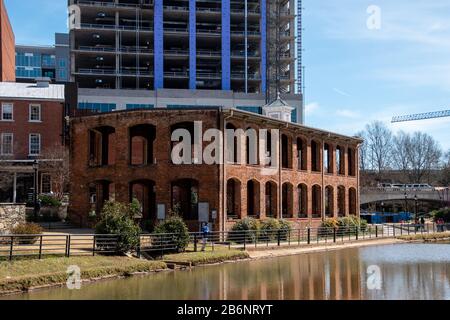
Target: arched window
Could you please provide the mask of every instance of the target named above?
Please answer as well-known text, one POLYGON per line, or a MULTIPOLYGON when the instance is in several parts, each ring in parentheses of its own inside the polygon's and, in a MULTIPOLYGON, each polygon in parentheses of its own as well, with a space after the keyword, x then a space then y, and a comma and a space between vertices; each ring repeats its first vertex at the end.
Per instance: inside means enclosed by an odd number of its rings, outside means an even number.
POLYGON ((321 152, 320 143, 314 140, 312 140, 311 143, 311 147, 312 167, 312 171, 317 172, 321 172, 321 152))
POLYGON ((282 167, 285 169, 291 169, 292 167, 292 149, 291 140, 287 135, 283 134, 282 137, 282 146, 281 150, 282 154, 282 167))
POLYGON ((351 148, 348 148, 348 172, 349 176, 355 177, 356 175, 357 168, 356 153, 355 149, 351 148))
POLYGON ((106 180, 99 180, 89 184, 89 202, 91 206, 91 210, 94 210, 98 216, 101 212, 106 201, 113 200, 115 196, 115 184, 110 181, 106 180))
POLYGON ((345 204, 346 198, 346 191, 344 186, 339 186, 338 189, 338 216, 341 217, 345 217, 346 215, 346 202, 345 204))
POLYGON ((134 126, 129 129, 130 142, 129 140, 129 153, 130 164, 134 166, 153 164, 154 162, 153 145, 156 138, 156 127, 152 125, 146 124, 134 126))
POLYGON ((230 219, 241 219, 241 183, 239 180, 235 179, 230 179, 227 183, 227 217, 230 219))
POLYGON ((266 212, 266 216, 274 218, 277 217, 278 209, 278 191, 277 184, 274 182, 267 182, 265 188, 265 196, 266 212))
POLYGON ((307 185, 303 184, 302 184, 298 186, 298 191, 299 211, 299 218, 308 218, 308 189, 307 185))
POLYGON ((191 179, 183 179, 172 182, 172 210, 176 213, 182 215, 183 219, 190 221, 197 221, 198 219, 199 190, 199 185, 198 181, 191 179))
POLYGON ((298 170, 306 171, 307 169, 307 145, 306 140, 302 139, 303 138, 299 138, 297 139, 298 163, 298 170))
POLYGON ((289 183, 285 183, 282 187, 282 195, 283 199, 282 204, 283 214, 283 218, 294 218, 293 197, 293 186, 289 183))
POLYGON ((339 175, 345 175, 345 148, 341 147, 342 146, 337 146, 336 151, 336 165, 338 172, 339 175))
POLYGON ((247 216, 252 217, 259 217, 260 215, 260 183, 254 180, 250 180, 247 184, 247 216))
POLYGON ((146 221, 155 222, 157 219, 157 213, 156 194, 155 185, 154 181, 148 180, 137 180, 129 183, 129 188, 130 204, 133 200, 137 200, 139 203, 142 216, 142 221, 146 221))
POLYGON ((115 165, 115 149, 116 131, 113 127, 107 126, 103 126, 89 130, 89 166, 93 167, 102 166, 115 165))
POLYGON ((312 191, 312 214, 313 218, 322 218, 322 190, 321 186, 317 185, 314 185, 312 191))
POLYGON ((334 217, 334 188, 331 186, 327 186, 325 190, 325 211, 326 217, 330 218, 334 217))
POLYGON ((357 215, 357 192, 355 188, 350 188, 349 191, 349 214, 352 215, 357 215))
POLYGON ((324 168, 325 172, 329 174, 333 174, 332 150, 332 146, 330 144, 326 143, 324 145, 324 168))

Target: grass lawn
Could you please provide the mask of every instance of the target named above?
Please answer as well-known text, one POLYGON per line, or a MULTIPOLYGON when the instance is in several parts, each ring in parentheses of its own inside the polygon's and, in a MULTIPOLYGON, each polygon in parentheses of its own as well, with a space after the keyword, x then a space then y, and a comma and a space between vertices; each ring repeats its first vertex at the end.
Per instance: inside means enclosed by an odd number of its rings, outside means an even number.
POLYGON ((190 263, 195 266, 207 264, 218 263, 228 261, 238 260, 250 258, 248 252, 238 250, 218 249, 212 252, 210 248, 207 252, 190 252, 177 254, 165 255, 162 260, 173 262, 190 263))
POLYGON ((40 260, 17 260, 10 262, 4 261, 0 261, 0 293, 15 291, 23 291, 33 287, 64 283, 67 281, 68 276, 66 272, 68 267, 74 265, 80 267, 81 271, 81 276, 83 280, 109 276, 125 276, 139 272, 149 272, 167 268, 165 263, 158 261, 148 261, 125 257, 113 257, 97 256, 94 257, 49 258, 40 260))
POLYGON ((412 235, 409 235, 399 236, 398 239, 408 241, 422 240, 427 241, 431 241, 449 239, 450 237, 450 232, 443 232, 441 233, 432 233, 428 234, 426 233, 422 234, 420 233, 412 235))

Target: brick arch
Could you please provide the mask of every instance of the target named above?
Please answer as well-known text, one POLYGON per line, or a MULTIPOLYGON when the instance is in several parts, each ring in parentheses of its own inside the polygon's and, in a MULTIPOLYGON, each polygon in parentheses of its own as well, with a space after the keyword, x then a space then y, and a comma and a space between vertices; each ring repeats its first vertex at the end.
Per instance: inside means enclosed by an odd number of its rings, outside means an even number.
POLYGON ((297 166, 298 170, 305 171, 309 170, 308 169, 308 141, 305 137, 299 136, 298 135, 296 140, 297 148, 297 155, 298 162, 297 166))
POLYGON ((182 215, 183 219, 187 221, 198 221, 198 207, 200 195, 200 186, 199 181, 195 179, 184 178, 171 181, 171 204, 172 210, 178 209, 182 212, 177 212, 182 215))
POLYGON ((329 218, 335 217, 334 216, 334 201, 335 203, 334 194, 334 187, 329 185, 325 187, 325 216, 329 218))
POLYGON ((104 179, 102 180, 96 180, 91 182, 87 184, 89 195, 88 203, 90 203, 90 211, 94 210, 98 215, 100 214, 106 201, 113 200, 114 198, 115 186, 114 182, 109 180, 104 179))
POLYGON ((321 186, 316 184, 312 188, 312 212, 313 218, 321 218, 322 216, 322 188, 321 186))
POLYGON ((299 218, 308 218, 308 186, 303 183, 298 185, 298 206, 299 210, 298 215, 299 218))
POLYGON ((156 139, 156 126, 149 124, 137 124, 129 127, 129 164, 134 166, 147 165, 154 163, 154 143, 156 139))
POLYGON ((250 179, 252 180, 247 181, 247 216, 254 217, 260 217, 260 191, 261 185, 259 181, 255 179, 250 179))
POLYGON ((241 201, 242 183, 239 179, 235 178, 230 178, 227 182, 227 192, 226 197, 227 205, 226 203, 227 211, 227 217, 234 219, 241 219, 242 216, 241 211, 241 201))
POLYGON ((282 185, 282 208, 283 218, 294 218, 295 215, 294 210, 294 189, 292 184, 288 182, 287 182, 282 185))
POLYGON ((94 167, 103 166, 114 165, 116 156, 114 147, 116 143, 116 128, 112 126, 102 126, 94 127, 89 129, 89 146, 88 144, 89 152, 89 166, 94 167))
POLYGON ((341 217, 345 217, 346 215, 346 190, 345 186, 338 186, 337 199, 338 216, 341 217))
POLYGON ((321 172, 322 170, 322 158, 321 154, 322 144, 319 140, 315 139, 311 139, 311 144, 310 142, 311 148, 311 170, 314 172, 321 172))
POLYGON ((265 183, 265 207, 266 216, 275 218, 278 217, 278 184, 272 180, 270 180, 265 183))
POLYGON ((157 217, 156 190, 155 192, 156 184, 153 180, 144 179, 129 181, 129 199, 130 203, 135 199, 139 201, 141 207, 142 219, 144 221, 156 221, 157 217))
POLYGON ((352 187, 353 188, 349 188, 348 196, 349 200, 348 202, 349 212, 350 215, 357 215, 357 193, 356 189, 352 187))

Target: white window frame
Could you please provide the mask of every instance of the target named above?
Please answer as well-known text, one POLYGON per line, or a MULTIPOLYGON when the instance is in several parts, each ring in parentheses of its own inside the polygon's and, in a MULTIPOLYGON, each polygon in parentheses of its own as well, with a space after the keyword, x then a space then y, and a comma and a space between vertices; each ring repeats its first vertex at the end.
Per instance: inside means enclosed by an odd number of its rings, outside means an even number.
POLYGON ((2 102, 1 107, 0 121, 11 122, 15 121, 14 120, 14 104, 12 103, 3 103, 2 102), (5 119, 3 118, 4 114, 4 109, 6 106, 10 106, 11 108, 11 119, 5 119))
POLYGON ((41 153, 41 144, 42 146, 41 134, 36 133, 32 133, 30 134, 29 135, 29 156, 39 156, 41 153), (39 153, 34 154, 30 151, 32 151, 31 144, 32 146, 32 136, 38 136, 39 138, 39 153))
POLYGON ((29 122, 33 122, 36 123, 42 122, 42 108, 40 104, 30 104, 29 107, 29 122), (38 120, 32 119, 32 108, 34 107, 38 107, 39 111, 39 118, 38 120))
POLYGON ((4 156, 10 156, 14 154, 14 134, 12 133, 1 133, 0 136, 0 154, 4 156), (5 136, 10 136, 11 138, 11 153, 5 153, 3 149, 4 144, 4 140, 3 140, 5 136))

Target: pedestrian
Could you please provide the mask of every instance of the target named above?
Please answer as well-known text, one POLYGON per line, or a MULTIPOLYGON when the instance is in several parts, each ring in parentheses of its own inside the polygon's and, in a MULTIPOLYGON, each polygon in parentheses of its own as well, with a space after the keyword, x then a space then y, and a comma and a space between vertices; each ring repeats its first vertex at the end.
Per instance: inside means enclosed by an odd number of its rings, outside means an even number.
POLYGON ((202 247, 202 252, 206 251, 206 247, 208 242, 208 239, 210 231, 208 223, 203 223, 203 225, 201 229, 202 235, 202 242, 203 240, 202 247))
POLYGON ((425 218, 422 216, 420 220, 421 226, 421 228, 424 232, 425 230, 425 218))

